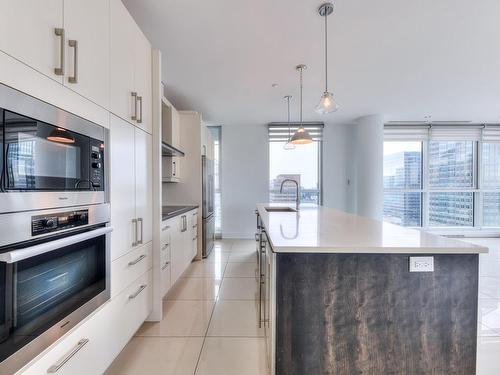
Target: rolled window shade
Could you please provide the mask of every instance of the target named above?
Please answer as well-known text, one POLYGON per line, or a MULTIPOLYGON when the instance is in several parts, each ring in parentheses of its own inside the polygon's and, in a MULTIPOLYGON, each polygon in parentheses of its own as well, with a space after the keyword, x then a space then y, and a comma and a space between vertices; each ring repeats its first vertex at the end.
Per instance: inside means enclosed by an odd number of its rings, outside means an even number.
POLYGON ((482 141, 490 143, 495 142, 500 142, 500 124, 496 124, 492 125, 486 125, 482 131, 482 141))
MULTIPOLYGON (((283 143, 288 141, 289 133, 288 123, 269 123, 268 126, 268 134, 270 142, 283 142, 283 143)), ((324 123, 303 123, 302 125, 309 133, 314 141, 323 141, 323 133, 324 123)), ((290 135, 293 135, 300 125, 300 123, 292 122, 290 125, 290 135)))
POLYGON ((400 126, 386 125, 384 128, 384 139, 388 141, 424 141, 428 139, 429 131, 429 125, 404 125, 400 126))
POLYGON ((432 125, 430 132, 430 140, 440 140, 447 141, 445 140, 455 141, 462 140, 473 141, 477 141, 481 140, 481 136, 484 125, 470 126, 466 126, 432 125))

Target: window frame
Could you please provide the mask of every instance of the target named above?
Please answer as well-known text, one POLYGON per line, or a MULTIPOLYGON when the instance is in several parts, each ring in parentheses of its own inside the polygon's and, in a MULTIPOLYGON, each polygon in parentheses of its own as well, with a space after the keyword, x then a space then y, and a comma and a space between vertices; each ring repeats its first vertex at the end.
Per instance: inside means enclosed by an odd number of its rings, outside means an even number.
POLYGON ((386 189, 384 186, 384 193, 389 192, 407 193, 420 192, 421 196, 421 219, 420 226, 412 226, 408 228, 420 229, 439 234, 458 237, 475 236, 486 236, 484 235, 500 236, 500 224, 497 226, 484 226, 484 193, 500 193, 500 182, 498 188, 483 188, 483 144, 488 143, 499 143, 498 140, 486 140, 482 137, 476 138, 472 136, 469 140, 465 137, 455 139, 435 138, 430 135, 420 138, 416 138, 411 136, 405 137, 404 130, 400 130, 397 137, 384 136, 384 144, 387 142, 420 142, 422 151, 421 164, 421 189, 386 189), (473 176, 472 187, 458 188, 433 188, 429 186, 429 162, 430 156, 429 141, 471 141, 473 144, 472 160, 473 176), (473 193, 473 226, 432 226, 429 222, 430 197, 431 193, 441 193, 440 192, 449 193, 454 192, 473 193))
MULTIPOLYGON (((271 143, 276 143, 284 145, 283 140, 272 137, 269 134, 274 132, 273 128, 281 128, 290 126, 292 134, 299 126, 303 126, 304 128, 313 132, 313 142, 318 143, 317 162, 317 169, 318 179, 317 183, 318 187, 318 206, 323 206, 323 200, 324 196, 323 187, 323 146, 324 124, 319 122, 300 123, 294 122, 286 123, 274 122, 268 124, 268 184, 268 186, 271 180, 271 173, 270 169, 271 157, 271 143)), ((271 197, 272 190, 268 187, 268 198, 269 202, 272 202, 271 197)), ((293 150, 289 150, 289 152, 293 152, 293 150)), ((295 147, 301 147, 300 145, 295 147)))

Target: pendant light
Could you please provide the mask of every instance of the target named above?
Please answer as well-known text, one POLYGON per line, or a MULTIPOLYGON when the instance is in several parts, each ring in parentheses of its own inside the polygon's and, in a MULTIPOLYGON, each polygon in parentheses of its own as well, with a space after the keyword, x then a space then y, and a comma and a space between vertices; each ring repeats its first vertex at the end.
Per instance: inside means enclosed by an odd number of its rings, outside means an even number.
POLYGON ((328 91, 328 31, 328 25, 327 21, 328 17, 333 11, 333 4, 328 2, 323 4, 319 7, 318 12, 320 16, 324 17, 325 25, 325 90, 321 97, 319 102, 315 109, 316 112, 320 114, 327 114, 336 111, 339 107, 334 98, 332 93, 328 91))
POLYGON ((75 143, 75 139, 69 132, 62 128, 57 127, 53 130, 50 133, 47 137, 47 140, 54 142, 63 143, 75 143))
POLYGON ((289 141, 291 141, 291 134, 290 115, 290 100, 292 97, 291 95, 287 95, 283 98, 287 100, 287 111, 288 115, 287 119, 288 123, 288 135, 287 140, 283 147, 286 150, 290 150, 295 149, 295 145, 289 141))
POLYGON ((300 121, 298 130, 294 133, 289 142, 295 145, 299 144, 308 144, 313 142, 311 135, 304 129, 302 121, 303 119, 303 102, 302 98, 303 86, 303 70, 307 69, 306 65, 301 64, 296 67, 297 72, 299 70, 300 78, 300 121))

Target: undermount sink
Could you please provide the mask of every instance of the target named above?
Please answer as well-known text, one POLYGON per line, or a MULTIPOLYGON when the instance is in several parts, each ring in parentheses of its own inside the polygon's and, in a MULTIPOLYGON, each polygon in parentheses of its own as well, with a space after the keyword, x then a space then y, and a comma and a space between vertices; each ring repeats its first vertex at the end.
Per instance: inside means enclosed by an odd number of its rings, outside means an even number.
POLYGON ((265 207, 265 210, 268 212, 297 212, 297 210, 293 208, 289 207, 265 207))

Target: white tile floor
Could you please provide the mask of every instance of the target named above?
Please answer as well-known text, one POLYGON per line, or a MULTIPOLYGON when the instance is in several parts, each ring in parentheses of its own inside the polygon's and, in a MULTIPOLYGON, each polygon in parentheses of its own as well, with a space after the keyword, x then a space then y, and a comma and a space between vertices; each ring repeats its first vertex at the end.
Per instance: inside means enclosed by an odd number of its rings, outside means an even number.
POLYGON ((159 375, 236 375, 258 375, 267 373, 264 332, 258 328, 258 285, 256 281, 256 267, 255 242, 250 240, 224 240, 218 241, 209 258, 200 262, 193 262, 164 299, 164 319, 158 323, 145 323, 107 371, 106 375, 134 375, 138 374, 159 375))
MULTIPOLYGON (((209 258, 201 262, 194 262, 169 293, 164 302, 164 321, 157 323, 145 323, 107 371, 105 375, 136 375, 140 374, 157 375, 194 375, 253 375, 266 374, 265 343, 262 330, 258 328, 257 284, 254 277, 256 272, 255 243, 250 240, 223 240, 218 242, 209 258)), ((480 267, 477 375, 500 375, 500 239, 471 239, 467 241, 490 247, 490 254, 480 255, 480 267)))

